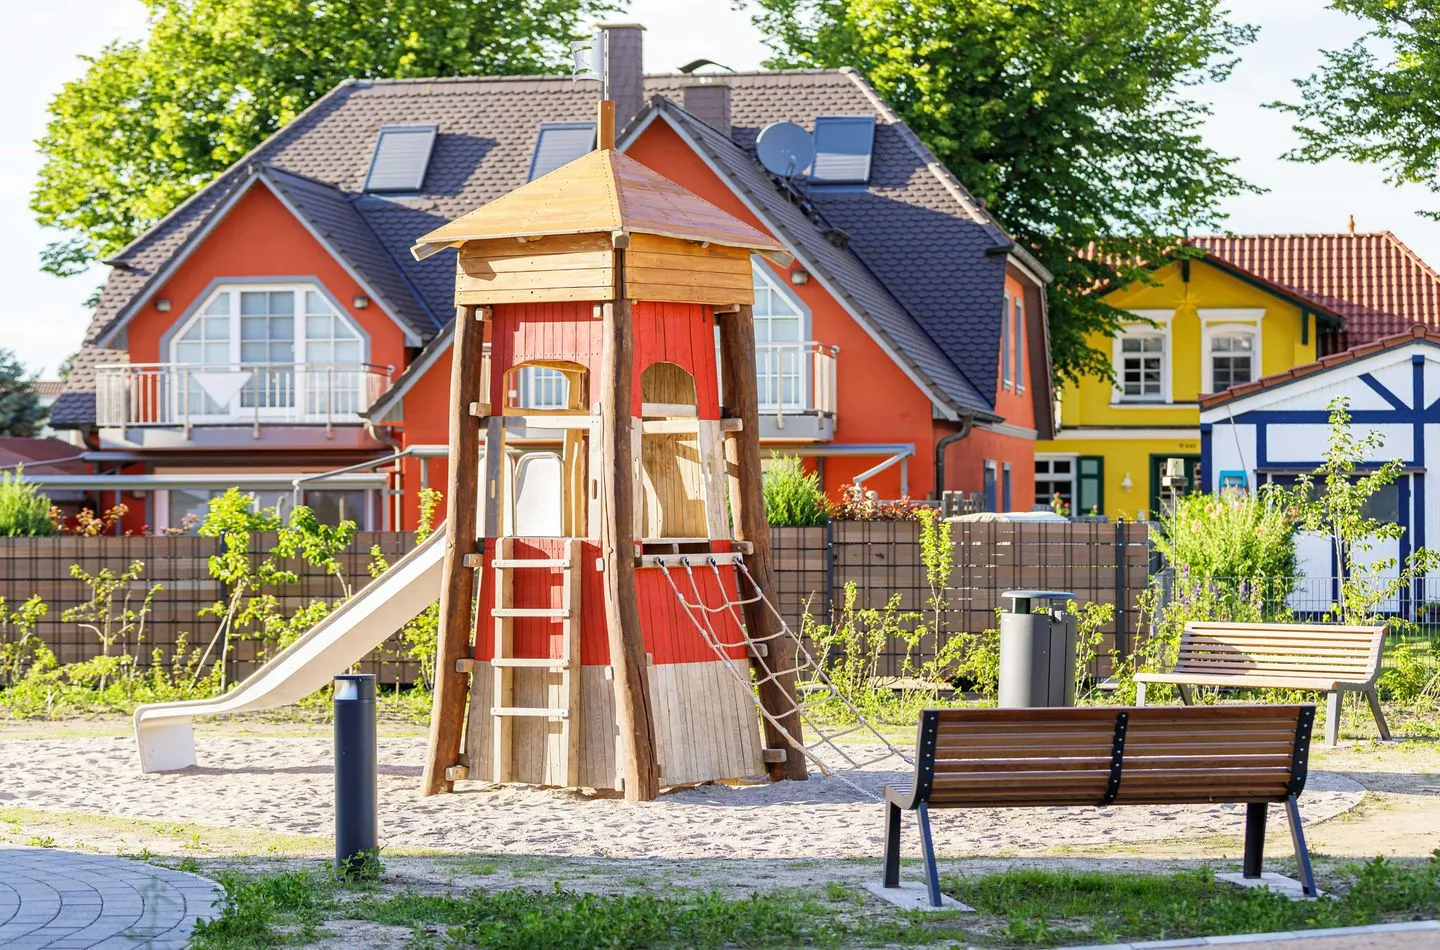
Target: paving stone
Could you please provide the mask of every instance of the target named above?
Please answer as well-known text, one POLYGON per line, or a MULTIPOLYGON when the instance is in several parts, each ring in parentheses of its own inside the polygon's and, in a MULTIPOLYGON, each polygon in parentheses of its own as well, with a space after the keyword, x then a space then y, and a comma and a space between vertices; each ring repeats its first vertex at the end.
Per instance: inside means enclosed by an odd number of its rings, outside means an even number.
POLYGON ((105 950, 178 950, 185 947, 196 920, 213 915, 213 906, 222 893, 218 885, 197 876, 119 858, 46 849, 0 847, 0 866, 6 867, 6 881, 0 885, 0 947, 10 950, 79 950, 90 947, 105 950))

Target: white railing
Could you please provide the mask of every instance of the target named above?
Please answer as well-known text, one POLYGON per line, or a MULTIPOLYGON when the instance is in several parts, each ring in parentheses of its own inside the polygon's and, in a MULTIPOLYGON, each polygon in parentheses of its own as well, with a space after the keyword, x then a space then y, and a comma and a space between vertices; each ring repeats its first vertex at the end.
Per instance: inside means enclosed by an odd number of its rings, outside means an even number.
POLYGON ((164 426, 190 428, 197 425, 313 424, 318 425, 359 424, 358 413, 369 407, 389 386, 393 368, 368 364, 278 364, 209 364, 155 363, 147 364, 102 364, 97 367, 97 425, 104 427, 164 426))
POLYGON ((812 413, 833 415, 836 411, 836 364, 839 347, 811 341, 792 343, 756 343, 756 354, 759 412, 769 415, 812 413))

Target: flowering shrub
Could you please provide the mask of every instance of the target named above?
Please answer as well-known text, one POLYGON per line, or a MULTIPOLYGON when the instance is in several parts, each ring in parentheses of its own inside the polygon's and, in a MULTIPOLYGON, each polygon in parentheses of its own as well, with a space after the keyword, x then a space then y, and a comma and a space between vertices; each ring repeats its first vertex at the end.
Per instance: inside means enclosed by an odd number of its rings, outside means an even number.
POLYGON ((921 511, 929 510, 929 506, 915 502, 906 497, 890 502, 881 502, 877 492, 864 489, 862 485, 850 484, 842 489, 840 502, 834 505, 831 511, 831 517, 836 520, 849 521, 919 521, 921 511))
POLYGON ((1229 490, 1214 494, 1193 494, 1179 497, 1173 509, 1162 517, 1155 545, 1173 569, 1186 572, 1192 578, 1219 578, 1274 583, 1276 579, 1292 580, 1298 574, 1294 535, 1296 512, 1265 487, 1258 496, 1229 490))

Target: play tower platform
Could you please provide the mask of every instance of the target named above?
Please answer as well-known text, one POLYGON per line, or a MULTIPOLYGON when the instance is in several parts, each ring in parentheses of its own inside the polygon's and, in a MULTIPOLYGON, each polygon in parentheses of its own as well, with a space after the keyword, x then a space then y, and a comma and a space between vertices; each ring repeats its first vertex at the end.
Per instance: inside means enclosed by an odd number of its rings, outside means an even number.
MULTIPOLYGON (((614 149, 612 109, 602 102, 596 150, 419 239, 416 257, 457 248, 456 319, 450 407, 450 459, 441 625, 426 793, 448 790, 455 779, 620 789, 631 799, 650 799, 665 785, 755 776, 805 777, 805 762, 781 729, 798 739, 793 676, 765 676, 757 697, 748 673, 762 652, 745 641, 774 624, 752 587, 769 593, 768 534, 761 498, 752 304, 752 253, 789 264, 781 244, 614 149), (716 605, 698 618, 685 602, 716 605)), ((793 668, 784 656, 769 655, 769 670, 793 668)))

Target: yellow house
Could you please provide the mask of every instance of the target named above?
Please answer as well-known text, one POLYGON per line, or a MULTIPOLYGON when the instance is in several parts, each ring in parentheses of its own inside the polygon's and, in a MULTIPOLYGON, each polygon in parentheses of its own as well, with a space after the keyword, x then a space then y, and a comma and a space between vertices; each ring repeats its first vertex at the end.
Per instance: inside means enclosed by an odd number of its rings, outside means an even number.
POLYGON ((1055 438, 1036 442, 1036 505, 1048 504, 1057 493, 1078 515, 1093 512, 1129 519, 1144 519, 1157 509, 1160 474, 1165 458, 1183 457, 1192 486, 1200 459, 1199 395, 1219 391, 1316 360, 1321 329, 1336 330, 1344 323, 1341 314, 1312 294, 1268 280, 1212 253, 1204 257, 1173 261, 1152 272, 1157 285, 1135 283, 1110 292, 1104 300, 1132 315, 1113 340, 1097 335, 1090 345, 1111 353, 1114 381, 1091 377, 1063 387, 1058 398, 1060 424, 1055 438))

